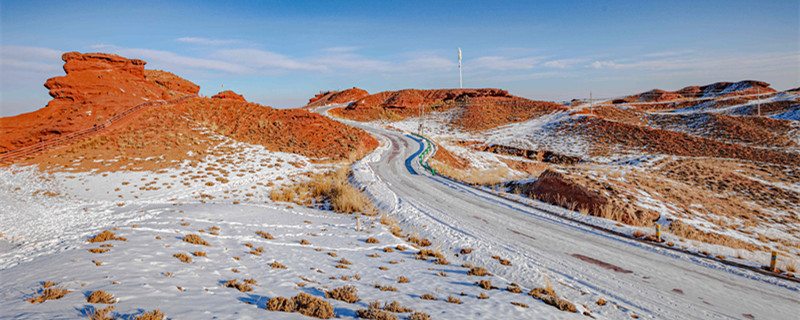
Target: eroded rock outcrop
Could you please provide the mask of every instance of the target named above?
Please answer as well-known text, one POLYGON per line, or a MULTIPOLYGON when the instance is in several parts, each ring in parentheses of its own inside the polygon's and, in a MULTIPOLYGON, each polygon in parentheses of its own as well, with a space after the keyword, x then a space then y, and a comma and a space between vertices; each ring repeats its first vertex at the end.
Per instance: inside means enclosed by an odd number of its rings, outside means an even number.
POLYGON ((229 90, 225 90, 225 91, 220 92, 212 97, 212 99, 228 99, 232 100, 245 101, 246 103, 246 100, 242 95, 238 94, 233 91, 229 90))
POLYGON ((147 62, 137 59, 129 59, 114 54, 69 52, 62 55, 66 75, 48 79, 44 85, 53 98, 46 107, 36 111, 11 117, 0 118, 0 152, 12 150, 93 126, 106 120, 138 104, 168 99, 199 92, 198 86, 168 72, 143 69, 147 62))

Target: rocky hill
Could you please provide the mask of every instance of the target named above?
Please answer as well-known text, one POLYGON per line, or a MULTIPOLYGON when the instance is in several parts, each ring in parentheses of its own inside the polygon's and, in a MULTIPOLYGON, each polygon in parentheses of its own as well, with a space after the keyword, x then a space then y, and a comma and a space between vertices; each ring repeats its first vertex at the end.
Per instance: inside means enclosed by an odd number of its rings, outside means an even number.
POLYGON ((339 104, 352 102, 363 98, 369 96, 369 93, 365 90, 355 87, 341 91, 327 91, 319 93, 310 99, 306 107, 307 108, 316 107, 334 104, 339 104))

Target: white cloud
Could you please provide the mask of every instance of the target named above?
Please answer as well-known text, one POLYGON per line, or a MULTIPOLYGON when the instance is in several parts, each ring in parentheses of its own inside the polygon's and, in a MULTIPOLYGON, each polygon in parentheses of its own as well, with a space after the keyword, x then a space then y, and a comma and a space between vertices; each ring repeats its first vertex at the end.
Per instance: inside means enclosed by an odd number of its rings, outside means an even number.
POLYGON ((561 69, 563 69, 570 68, 576 64, 582 63, 586 61, 586 59, 561 59, 557 60, 552 60, 542 63, 542 66, 550 68, 561 69))
POLYGON ((274 52, 256 49, 228 49, 215 51, 212 55, 214 57, 252 68, 262 71, 294 70, 303 71, 320 71, 327 70, 328 67, 321 65, 312 63, 304 62, 298 59, 294 59, 285 55, 279 54, 274 52))
POLYGON ((213 39, 198 37, 182 37, 182 38, 175 39, 180 42, 196 44, 202 45, 213 46, 219 46, 235 44, 239 42, 238 40, 222 39, 213 39))
POLYGON ((354 46, 341 46, 339 47, 331 47, 320 50, 323 52, 332 52, 336 53, 347 52, 351 52, 359 50, 362 47, 354 46))
POLYGON ((478 69, 485 69, 498 71, 519 70, 526 70, 533 69, 537 63, 538 63, 543 59, 540 57, 510 58, 502 56, 484 56, 466 62, 472 65, 471 68, 478 69))

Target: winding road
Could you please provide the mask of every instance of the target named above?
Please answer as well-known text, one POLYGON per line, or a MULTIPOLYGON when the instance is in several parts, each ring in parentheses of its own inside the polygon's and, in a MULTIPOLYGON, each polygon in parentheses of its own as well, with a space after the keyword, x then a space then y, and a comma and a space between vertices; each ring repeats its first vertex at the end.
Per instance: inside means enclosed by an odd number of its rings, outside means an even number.
MULTIPOLYGON (((589 305, 600 297, 620 307, 594 316, 605 318, 630 317, 629 313, 645 317, 669 319, 795 319, 800 313, 800 283, 775 278, 690 255, 644 244, 549 215, 533 208, 436 176, 427 175, 416 160, 423 147, 423 142, 399 132, 386 130, 370 124, 346 122, 364 129, 386 144, 378 160, 367 163, 378 181, 368 184, 367 192, 378 185, 394 194, 393 203, 384 203, 391 213, 400 218, 403 226, 409 225, 450 252, 466 247, 473 247, 475 253, 460 257, 467 261, 480 263, 497 276, 529 288, 542 286, 544 276, 556 281, 556 290, 568 300, 589 305), (503 266, 491 260, 490 255, 498 255, 513 262, 511 267, 503 266)), ((323 115, 333 106, 315 110, 323 115)), ((376 200, 387 202, 383 197, 378 196, 376 200)))

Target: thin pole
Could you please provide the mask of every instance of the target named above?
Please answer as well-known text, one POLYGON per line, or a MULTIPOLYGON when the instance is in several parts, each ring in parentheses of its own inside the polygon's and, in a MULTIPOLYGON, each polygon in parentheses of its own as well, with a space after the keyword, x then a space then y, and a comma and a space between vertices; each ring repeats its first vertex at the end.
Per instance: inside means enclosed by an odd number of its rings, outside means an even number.
POLYGON ((459 47, 458 51, 459 65, 459 86, 461 90, 463 88, 462 73, 462 66, 461 62, 462 58, 461 50, 459 47))
POLYGON ((758 114, 759 118, 761 116, 760 107, 760 88, 757 88, 757 102, 758 110, 758 114))

